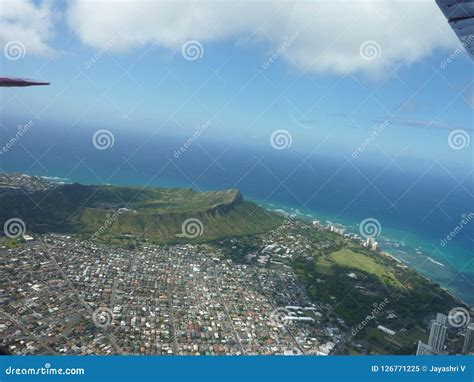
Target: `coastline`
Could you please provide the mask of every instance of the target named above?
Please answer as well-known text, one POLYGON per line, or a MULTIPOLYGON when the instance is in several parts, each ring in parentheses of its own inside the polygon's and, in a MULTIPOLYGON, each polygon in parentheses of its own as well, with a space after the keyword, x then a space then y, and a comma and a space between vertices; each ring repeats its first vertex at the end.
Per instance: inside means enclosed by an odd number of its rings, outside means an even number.
MULTIPOLYGON (((391 236, 379 235, 381 252, 387 254, 396 261, 400 261, 406 266, 414 271, 424 278, 432 282, 439 284, 441 288, 463 304, 471 307, 474 306, 474 301, 466 301, 463 291, 457 291, 450 288, 437 279, 436 274, 431 274, 422 270, 416 265, 416 261, 407 261, 407 257, 412 256, 416 256, 422 259, 422 266, 429 262, 443 268, 447 272, 457 272, 458 270, 433 259, 430 252, 421 251, 421 246, 424 240, 419 240, 418 245, 414 247, 406 244, 404 240, 391 236), (398 248, 403 248, 405 251, 398 248)), ((244 198, 270 211, 296 215, 296 217, 306 221, 320 220, 323 222, 334 224, 346 230, 347 232, 358 233, 358 226, 354 222, 342 221, 329 215, 314 211, 307 211, 304 213, 293 207, 272 201, 264 201, 254 198, 247 193, 244 193, 244 198)), ((45 176, 35 175, 48 180, 60 184, 76 181, 75 179, 69 179, 53 176, 45 176)), ((160 184, 151 184, 147 187, 157 187, 168 188, 185 187, 187 186, 166 182, 160 182, 160 184)), ((88 184, 95 184, 94 182, 90 183, 78 179, 77 182, 88 184)), ((384 227, 384 231, 392 231, 388 228, 384 227)), ((118 185, 127 185, 127 181, 118 185)), ((131 185, 139 186, 142 184, 132 184, 131 185)), ((202 191, 210 191, 206 189, 202 191)))
MULTIPOLYGON (((291 207, 280 205, 282 204, 260 202, 257 200, 252 200, 252 201, 269 210, 275 212, 283 213, 288 215, 295 214, 297 218, 310 222, 314 220, 318 220, 333 224, 343 228, 346 232, 357 233, 353 228, 354 224, 346 222, 335 221, 335 219, 323 214, 320 216, 312 210, 310 214, 304 214, 299 211, 291 207)), ((437 284, 447 293, 462 304, 473 308, 474 303, 465 300, 460 290, 458 293, 440 282, 431 275, 427 274, 419 269, 411 263, 407 261, 389 248, 381 242, 380 245, 380 253, 388 257, 412 270, 425 279, 429 281, 437 284)), ((424 264, 430 262, 442 267, 446 269, 446 265, 439 262, 431 258, 428 252, 426 255, 418 249, 422 247, 418 247, 412 248, 403 243, 398 242, 396 238, 381 236, 385 242, 394 243, 398 246, 403 246, 404 249, 409 249, 414 252, 419 256, 425 258, 424 264)), ((454 269, 453 271, 458 271, 454 269)))
MULTIPOLYGON (((381 250, 381 254, 386 256, 390 258, 399 263, 403 264, 408 268, 413 270, 421 277, 425 279, 430 282, 436 282, 427 276, 418 271, 411 268, 407 265, 404 262, 393 255, 387 252, 381 250)), ((460 303, 469 307, 470 308, 472 308, 471 304, 468 303, 458 296, 453 293, 452 291, 441 285, 440 284, 440 288, 448 294, 455 300, 460 302, 460 303)))

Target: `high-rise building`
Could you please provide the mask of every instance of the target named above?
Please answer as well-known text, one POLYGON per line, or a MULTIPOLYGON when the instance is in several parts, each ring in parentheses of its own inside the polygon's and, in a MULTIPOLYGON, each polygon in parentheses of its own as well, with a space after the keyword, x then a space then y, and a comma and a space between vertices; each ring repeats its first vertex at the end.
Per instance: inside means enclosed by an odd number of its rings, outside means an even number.
POLYGON ((436 354, 432 347, 426 344, 421 341, 418 342, 418 343, 416 355, 431 355, 436 354))
POLYGON ((447 319, 448 319, 447 315, 441 313, 437 313, 436 320, 436 322, 442 325, 446 326, 447 324, 447 319))
POLYGON ((463 351, 464 354, 468 354, 472 352, 474 352, 474 323, 470 323, 467 328, 466 335, 462 351, 463 351))
POLYGON ((377 251, 379 247, 378 243, 377 241, 373 241, 372 246, 371 244, 371 249, 375 251, 377 251))
MULTIPOLYGON (((444 348, 444 344, 446 336, 447 328, 444 324, 443 326, 444 318, 439 316, 439 323, 438 318, 432 322, 429 336, 428 345, 430 346, 435 350, 442 352, 444 348)), ((445 317, 445 315, 441 315, 445 317)))

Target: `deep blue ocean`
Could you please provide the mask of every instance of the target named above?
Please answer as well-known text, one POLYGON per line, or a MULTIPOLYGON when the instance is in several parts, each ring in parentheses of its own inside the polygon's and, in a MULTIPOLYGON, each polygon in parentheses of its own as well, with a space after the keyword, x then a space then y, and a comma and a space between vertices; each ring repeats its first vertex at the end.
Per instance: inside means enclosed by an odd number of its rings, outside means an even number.
POLYGON ((199 138, 177 157, 173 154, 189 138, 189 134, 166 135, 157 133, 144 143, 133 131, 114 131, 114 145, 106 150, 98 150, 90 143, 94 128, 62 129, 57 125, 52 128, 32 129, 4 154, 0 156, 0 170, 67 179, 67 181, 94 184, 108 183, 113 184, 171 187, 189 187, 197 190, 240 189, 245 197, 268 208, 295 212, 306 218, 343 224, 356 233, 361 220, 373 217, 380 222, 382 229, 379 239, 383 249, 401 259, 413 268, 435 281, 472 306, 474 302, 474 221, 467 224, 444 246, 440 242, 461 223, 462 217, 474 212, 474 180, 472 170, 467 166, 450 165, 430 160, 422 161, 409 158, 398 158, 394 162, 384 156, 363 159, 340 156, 335 152, 316 152, 311 154, 291 148, 279 151, 266 144, 257 145, 228 141, 219 142, 199 138))

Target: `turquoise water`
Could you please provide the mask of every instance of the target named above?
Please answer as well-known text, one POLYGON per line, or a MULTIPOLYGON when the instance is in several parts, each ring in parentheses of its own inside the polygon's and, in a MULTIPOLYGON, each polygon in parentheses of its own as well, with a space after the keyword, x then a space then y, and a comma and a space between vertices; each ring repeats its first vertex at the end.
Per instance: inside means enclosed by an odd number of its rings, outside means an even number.
MULTIPOLYGON (((474 297, 472 291, 472 267, 465 270, 463 261, 457 261, 457 254, 462 253, 470 254, 465 249, 455 246, 442 252, 434 249, 436 247, 432 241, 419 237, 413 233, 387 227, 383 227, 381 234, 376 238, 382 251, 389 253, 402 261, 408 266, 441 285, 464 302, 472 306, 474 305, 474 297), (464 269, 465 274, 459 274, 459 269, 464 269)), ((313 211, 302 214, 296 207, 268 202, 262 203, 257 200, 253 201, 270 210, 281 211, 288 213, 295 213, 300 217, 307 220, 320 220, 322 224, 333 223, 343 226, 349 232, 360 234, 358 221, 347 219, 336 219, 331 215, 324 214, 313 211)))
POLYGON ((360 221, 367 218, 377 218, 382 228, 381 235, 378 239, 383 249, 399 258, 424 275, 437 282, 470 305, 474 305, 474 267, 473 256, 474 221, 467 225, 444 247, 440 243, 460 221, 462 215, 473 211, 474 178, 469 169, 443 163, 443 169, 428 162, 412 161, 408 159, 398 159, 396 166, 389 163, 387 158, 375 158, 369 163, 330 155, 314 154, 309 156, 294 151, 277 151, 269 147, 247 147, 235 144, 230 146, 217 142, 199 141, 176 159, 173 154, 186 138, 158 137, 143 144, 131 134, 115 132, 115 146, 105 151, 96 150, 91 143, 91 131, 83 130, 71 132, 54 129, 43 131, 31 130, 18 146, 14 147, 5 155, 0 156, 1 170, 24 172, 37 175, 64 178, 76 182, 96 184, 108 183, 113 184, 170 187, 189 187, 203 191, 238 187, 246 197, 270 209, 297 210, 306 218, 339 223, 357 233, 360 221))

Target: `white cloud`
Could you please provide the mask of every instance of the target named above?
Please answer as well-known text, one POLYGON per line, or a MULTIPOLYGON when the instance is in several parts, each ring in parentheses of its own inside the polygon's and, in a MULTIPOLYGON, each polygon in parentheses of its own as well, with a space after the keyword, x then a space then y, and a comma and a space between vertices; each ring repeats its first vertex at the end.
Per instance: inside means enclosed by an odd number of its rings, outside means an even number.
POLYGON ((202 3, 198 1, 176 3, 156 1, 129 2, 125 1, 93 1, 82 0, 69 2, 68 21, 71 28, 85 44, 99 49, 120 32, 120 42, 114 42, 113 50, 126 50, 152 44, 178 52, 186 40, 198 40, 204 44, 225 40, 245 41, 251 36, 253 42, 264 43, 266 48, 263 58, 281 45, 289 35, 299 32, 298 36, 285 51, 283 57, 296 66, 314 72, 351 73, 357 71, 378 72, 396 64, 411 63, 429 54, 436 48, 449 48, 458 44, 444 17, 433 0, 405 2, 396 2, 392 0, 356 1, 285 2, 267 1, 257 3, 224 1, 202 3), (381 47, 380 55, 372 61, 360 56, 360 45, 369 40, 375 42, 381 47))
POLYGON ((33 1, 25 0, 20 0, 8 1, 2 0, 0 3, 0 43, 2 48, 11 41, 19 41, 25 48, 25 54, 30 54, 44 56, 50 56, 55 53, 48 43, 54 36, 54 14, 52 1, 47 1, 37 4, 33 1))

